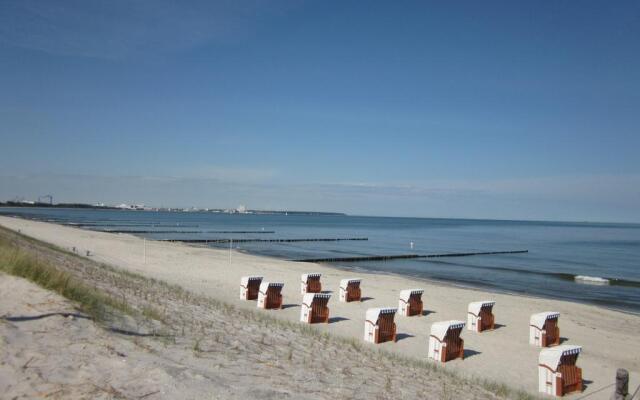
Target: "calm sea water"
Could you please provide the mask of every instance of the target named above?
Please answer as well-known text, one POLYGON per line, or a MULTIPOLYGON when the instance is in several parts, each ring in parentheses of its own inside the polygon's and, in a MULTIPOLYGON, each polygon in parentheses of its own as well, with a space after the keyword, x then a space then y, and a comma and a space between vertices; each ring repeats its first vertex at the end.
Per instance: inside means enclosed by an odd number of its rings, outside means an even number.
MULTIPOLYGON (((520 293, 596 304, 627 311, 640 312, 640 224, 609 224, 411 218, 340 216, 261 215, 233 215, 209 213, 186 213, 34 208, 14 209, 0 209, 0 213, 60 223, 86 224, 85 229, 104 230, 116 229, 125 230, 179 231, 183 233, 150 233, 138 234, 150 239, 305 238, 368 237, 368 241, 274 243, 236 243, 233 247, 254 253, 287 259, 418 253, 424 254, 456 252, 495 251, 528 249, 529 253, 523 254, 431 259, 418 259, 371 262, 337 263, 338 267, 356 270, 378 271, 426 278, 505 292, 520 293), (574 278, 580 275, 610 279, 608 286, 579 283, 574 278), (209 231, 274 231, 276 233, 218 233, 209 231)), ((217 245, 226 248, 230 244, 217 245)))

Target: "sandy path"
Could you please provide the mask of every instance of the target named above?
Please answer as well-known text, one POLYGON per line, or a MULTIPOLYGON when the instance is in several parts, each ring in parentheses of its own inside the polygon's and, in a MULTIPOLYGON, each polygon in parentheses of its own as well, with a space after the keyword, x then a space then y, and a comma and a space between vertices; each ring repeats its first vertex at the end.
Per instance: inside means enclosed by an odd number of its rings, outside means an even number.
MULTIPOLYGON (((284 282, 285 310, 269 312, 290 320, 298 320, 301 297, 299 290, 300 273, 322 272, 324 289, 334 291, 330 302, 331 316, 343 318, 320 328, 336 334, 361 338, 363 334, 365 309, 378 306, 397 306, 400 289, 419 287, 426 289, 423 300, 429 313, 426 317, 396 318, 401 341, 380 345, 386 349, 426 359, 430 325, 437 320, 466 319, 467 304, 472 301, 492 299, 497 302, 494 311, 499 329, 479 335, 464 331, 465 348, 469 350, 468 359, 447 363, 445 367, 471 375, 485 377, 533 392, 537 391, 537 358, 539 350, 528 345, 529 314, 548 310, 561 311, 560 327, 567 344, 581 344, 584 349, 579 361, 587 386, 585 394, 591 393, 613 382, 616 368, 627 368, 631 375, 631 387, 638 385, 640 370, 640 317, 597 307, 567 302, 493 293, 452 287, 396 276, 358 273, 363 280, 363 295, 369 299, 361 303, 339 304, 337 297, 338 281, 353 274, 323 265, 296 263, 233 252, 230 265, 228 251, 193 247, 176 243, 146 242, 146 264, 144 260, 143 240, 130 235, 102 233, 40 222, 0 216, 0 224, 38 239, 66 248, 76 247, 80 252, 91 251, 93 259, 182 286, 193 291, 244 307, 255 307, 255 303, 238 301, 238 286, 241 275, 259 274, 270 280, 284 282)), ((592 399, 608 399, 609 389, 588 397, 592 399)))

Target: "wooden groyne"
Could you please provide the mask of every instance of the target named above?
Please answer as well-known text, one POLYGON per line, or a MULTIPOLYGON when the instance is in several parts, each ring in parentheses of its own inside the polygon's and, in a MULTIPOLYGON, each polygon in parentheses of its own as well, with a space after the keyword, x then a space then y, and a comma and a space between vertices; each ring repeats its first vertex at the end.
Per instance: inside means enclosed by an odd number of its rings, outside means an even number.
POLYGON ((319 258, 311 259, 303 259, 293 260, 291 261, 304 262, 324 263, 341 262, 351 262, 374 261, 384 261, 398 259, 436 258, 445 257, 460 257, 484 255, 515 254, 528 253, 528 250, 518 250, 514 251, 502 251, 480 252, 454 253, 430 254, 413 254, 391 255, 358 256, 354 257, 319 258))
POLYGON ((369 238, 309 238, 299 239, 294 239, 183 239, 162 239, 161 241, 171 242, 200 243, 206 244, 227 243, 231 242, 236 243, 261 242, 270 243, 280 243, 303 242, 327 242, 350 241, 367 241, 369 238))
POLYGON ((270 231, 262 231, 264 230, 256 231, 250 231, 252 230, 247 231, 229 230, 230 231, 218 230, 210 230, 204 232, 208 233, 212 233, 229 234, 275 234, 276 232, 272 230, 270 231))
POLYGON ((153 234, 151 233, 163 234, 184 233, 195 234, 202 233, 202 231, 189 231, 167 230, 127 230, 109 229, 107 230, 100 230, 101 232, 114 233, 140 234, 153 234))
POLYGON ((227 234, 274 234, 276 231, 214 231, 191 231, 169 230, 128 230, 110 229, 108 230, 102 230, 100 231, 111 233, 118 233, 141 234, 171 234, 175 233, 194 234, 210 233, 227 234))
POLYGON ((113 227, 149 227, 172 228, 196 228, 200 225, 194 224, 164 224, 142 223, 116 223, 114 220, 114 223, 107 222, 103 223, 74 223, 76 222, 63 223, 63 225, 67 225, 77 227, 88 227, 99 228, 103 227, 107 228, 112 226, 113 227))

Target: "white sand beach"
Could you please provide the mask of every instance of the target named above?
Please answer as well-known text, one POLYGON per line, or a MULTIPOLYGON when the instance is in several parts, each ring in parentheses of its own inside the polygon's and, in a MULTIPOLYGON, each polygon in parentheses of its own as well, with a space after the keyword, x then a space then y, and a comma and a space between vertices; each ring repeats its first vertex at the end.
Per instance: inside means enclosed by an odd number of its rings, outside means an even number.
POLYGON ((544 311, 557 311, 561 313, 559 324, 564 343, 584 346, 578 364, 582 368, 586 388, 583 395, 593 394, 588 399, 607 399, 611 393, 610 389, 599 390, 613 383, 617 367, 628 369, 631 377, 630 390, 640 384, 640 316, 609 310, 595 306, 462 288, 398 276, 345 271, 325 265, 292 262, 246 254, 235 251, 220 250, 167 242, 147 241, 131 235, 98 232, 41 222, 0 216, 0 225, 66 249, 74 247, 83 255, 89 250, 91 259, 184 287, 191 291, 242 307, 255 308, 256 304, 239 300, 239 283, 242 275, 263 275, 266 280, 284 282, 284 310, 264 311, 290 321, 298 321, 300 310, 300 275, 309 272, 322 272, 323 289, 333 291, 329 304, 332 321, 328 324, 316 324, 318 329, 334 334, 362 339, 366 308, 386 306, 397 307, 399 290, 411 288, 425 288, 423 299, 427 316, 406 318, 397 314, 398 342, 379 345, 384 349, 419 358, 426 358, 430 326, 433 322, 452 319, 466 320, 468 302, 494 299, 497 329, 480 334, 465 330, 462 336, 465 341, 466 359, 449 362, 441 367, 467 375, 486 378, 536 393, 538 374, 537 368, 539 349, 528 344, 529 318, 532 313, 544 311), (339 280, 356 275, 361 278, 364 301, 360 303, 339 303, 338 298, 339 280))

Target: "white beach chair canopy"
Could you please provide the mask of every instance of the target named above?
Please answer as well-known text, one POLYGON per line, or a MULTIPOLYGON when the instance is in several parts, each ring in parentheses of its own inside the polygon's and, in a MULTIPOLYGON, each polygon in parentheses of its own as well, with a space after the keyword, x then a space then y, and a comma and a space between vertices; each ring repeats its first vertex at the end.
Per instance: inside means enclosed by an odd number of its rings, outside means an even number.
POLYGON ((332 296, 330 294, 316 293, 307 293, 303 295, 303 304, 306 304, 307 306, 311 306, 314 299, 324 299, 324 298, 328 299, 332 296))
POLYGON ((404 302, 408 302, 411 295, 416 294, 422 295, 425 291, 422 289, 408 289, 404 290, 400 290, 400 300, 403 300, 404 302))
POLYGON ((544 327, 545 321, 548 319, 552 319, 557 318, 561 315, 560 314, 559 312, 541 312, 543 313, 539 313, 531 315, 530 321, 530 325, 532 325, 538 328, 539 329, 543 329, 544 327))
POLYGON ((457 320, 451 320, 449 321, 442 321, 433 323, 431 327, 431 334, 437 338, 441 341, 443 341, 449 329, 457 329, 465 327, 465 322, 457 320))
POLYGON ((562 356, 576 354, 580 354, 582 347, 575 345, 561 345, 554 347, 550 348, 546 348, 541 351, 539 355, 539 364, 546 366, 555 372, 559 365, 562 356))
POLYGON ((241 278, 241 285, 245 287, 249 284, 250 281, 255 280, 260 280, 260 281, 264 278, 260 276, 245 276, 241 278))
POLYGON ((306 274, 302 274, 301 279, 301 280, 303 283, 307 283, 307 280, 310 278, 320 278, 322 274, 318 273, 308 273, 306 274))
POLYGON ((492 307, 495 305, 495 301, 479 301, 477 302, 473 302, 469 303, 468 308, 468 312, 473 314, 477 317, 479 315, 480 311, 483 307, 492 307))
POLYGON ((366 320, 376 324, 380 315, 383 314, 394 314, 397 312, 397 308, 371 308, 366 311, 366 320))
POLYGON ((346 279, 342 279, 340 282, 340 287, 346 289, 349 284, 352 283, 357 283, 361 282, 361 279, 359 278, 348 278, 346 279))
POLYGON ((264 281, 260 284, 259 291, 264 292, 270 287, 283 287, 284 285, 284 283, 278 282, 266 282, 264 281))

